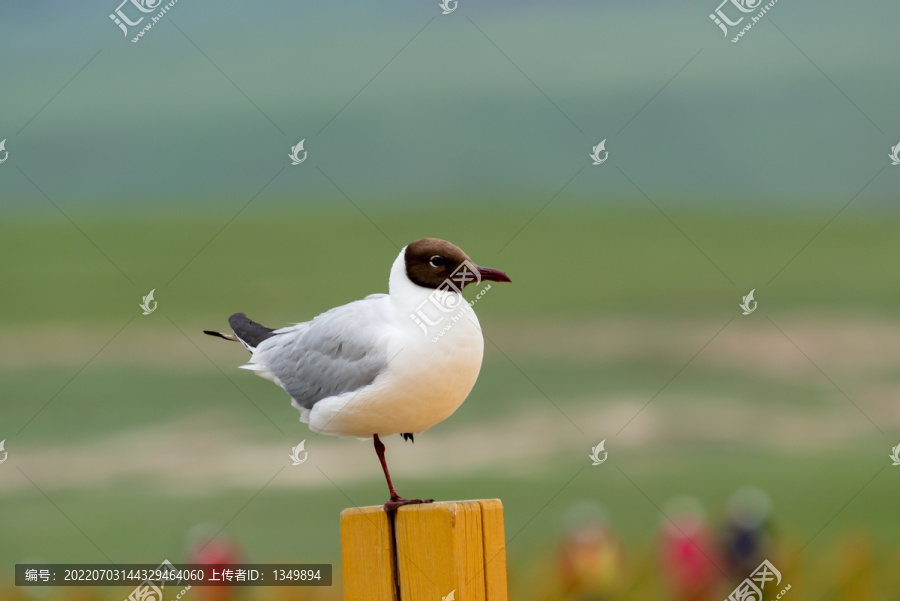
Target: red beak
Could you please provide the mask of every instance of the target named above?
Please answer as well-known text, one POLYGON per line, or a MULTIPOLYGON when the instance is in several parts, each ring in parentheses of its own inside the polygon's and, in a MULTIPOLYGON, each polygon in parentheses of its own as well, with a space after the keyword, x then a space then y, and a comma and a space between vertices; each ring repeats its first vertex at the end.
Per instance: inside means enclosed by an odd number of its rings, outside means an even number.
POLYGON ((478 266, 478 271, 479 271, 481 280, 501 282, 511 282, 511 280, 504 272, 494 269, 486 267, 478 266))

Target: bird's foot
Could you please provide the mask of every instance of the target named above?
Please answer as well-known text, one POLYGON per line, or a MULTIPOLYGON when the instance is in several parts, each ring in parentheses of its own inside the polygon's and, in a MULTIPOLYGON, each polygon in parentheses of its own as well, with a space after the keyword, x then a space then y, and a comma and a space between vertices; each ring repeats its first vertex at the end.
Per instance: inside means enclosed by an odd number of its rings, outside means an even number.
POLYGON ((394 511, 403 506, 412 504, 433 503, 435 499, 407 499, 397 496, 392 496, 384 505, 385 511, 390 512, 394 511))

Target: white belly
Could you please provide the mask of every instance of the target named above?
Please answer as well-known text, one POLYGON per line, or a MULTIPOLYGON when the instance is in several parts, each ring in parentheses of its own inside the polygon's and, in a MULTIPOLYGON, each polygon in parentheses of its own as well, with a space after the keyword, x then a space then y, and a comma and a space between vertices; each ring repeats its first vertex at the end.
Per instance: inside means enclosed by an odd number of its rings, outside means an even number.
POLYGON ((424 337, 417 327, 410 327, 409 335, 401 336, 388 352, 388 357, 392 358, 385 372, 378 376, 372 384, 358 391, 320 400, 305 417, 313 431, 325 434, 370 437, 374 434, 385 436, 398 433, 420 433, 449 417, 465 400, 478 377, 483 357, 483 338, 474 312, 470 309, 464 317, 455 323, 433 342, 435 332, 424 337))

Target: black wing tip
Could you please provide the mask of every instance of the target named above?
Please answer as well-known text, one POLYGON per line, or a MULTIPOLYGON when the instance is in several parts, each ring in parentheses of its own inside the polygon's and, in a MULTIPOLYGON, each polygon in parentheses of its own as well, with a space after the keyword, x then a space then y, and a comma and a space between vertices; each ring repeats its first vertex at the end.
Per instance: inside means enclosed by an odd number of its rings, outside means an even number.
POLYGON ((406 441, 410 441, 414 443, 414 434, 412 433, 401 433, 401 437, 406 441))
POLYGON ((262 325, 248 318, 245 313, 235 313, 228 318, 229 324, 237 337, 248 346, 255 348, 261 342, 274 335, 275 335, 275 330, 262 325))
POLYGON ((235 313, 229 316, 227 321, 232 329, 234 330, 238 328, 252 324, 257 325, 261 325, 256 323, 249 319, 245 313, 239 312, 240 313, 235 313))

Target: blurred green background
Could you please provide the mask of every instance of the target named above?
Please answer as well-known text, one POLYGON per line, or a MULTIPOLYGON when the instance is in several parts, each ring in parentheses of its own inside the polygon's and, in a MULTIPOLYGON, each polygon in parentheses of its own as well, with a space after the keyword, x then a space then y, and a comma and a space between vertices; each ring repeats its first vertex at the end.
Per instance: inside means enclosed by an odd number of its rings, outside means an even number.
MULTIPOLYGON (((272 327, 306 320, 333 306, 386 290, 388 270, 400 247, 424 235, 450 239, 479 263, 507 271, 514 283, 494 287, 476 306, 486 337, 485 362, 476 388, 457 414, 408 444, 395 437, 385 443, 400 494, 450 499, 501 498, 505 505, 512 599, 565 598, 553 588, 557 546, 571 526, 571 508, 587 498, 600 504, 625 551, 622 598, 670 598, 656 554, 668 500, 688 494, 703 504, 712 530, 721 531, 726 500, 738 488, 754 484, 772 497, 772 528, 792 598, 898 599, 899 475, 887 455, 900 442, 897 176, 887 154, 900 140, 895 30, 900 8, 882 3, 779 3, 735 45, 708 19, 717 2, 460 3, 454 14, 442 16, 436 2, 253 3, 181 1, 135 45, 107 18, 117 3, 10 2, 0 6, 0 133, 10 157, 0 167, 0 333, 0 437, 9 455, 0 468, 0 587, 0 597, 43 598, 11 587, 15 562, 178 562, 189 556, 185 537, 196 524, 215 523, 251 562, 339 562, 338 515, 344 507, 381 504, 387 493, 371 443, 313 435, 277 387, 236 368, 247 358, 242 348, 201 335, 239 310, 272 327), (592 467, 587 453, 605 439, 609 461, 592 467), (594 167, 587 155, 604 138, 610 159, 594 167), (287 455, 303 439, 310 459, 294 468, 287 455), (286 154, 303 138, 309 156, 293 167, 286 154), (153 288, 159 309, 145 317, 137 304, 153 288), (759 309, 745 317, 737 304, 753 288, 759 309), (869 597, 851 586, 868 582, 869 597)), ((125 597, 127 589, 95 592, 102 598, 125 597)))

